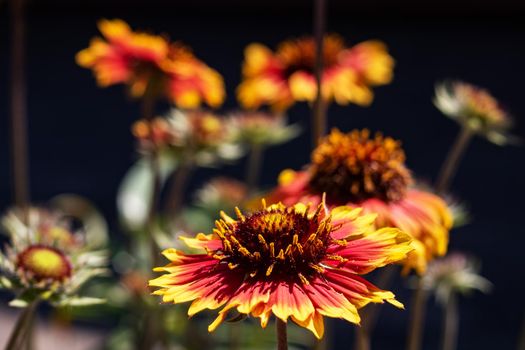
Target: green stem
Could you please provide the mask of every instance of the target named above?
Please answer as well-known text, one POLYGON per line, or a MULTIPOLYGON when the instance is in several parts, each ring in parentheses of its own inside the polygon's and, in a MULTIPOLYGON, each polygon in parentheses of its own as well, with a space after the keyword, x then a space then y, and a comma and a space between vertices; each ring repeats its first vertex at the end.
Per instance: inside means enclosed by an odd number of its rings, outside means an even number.
POLYGON ((248 159, 246 171, 246 183, 248 190, 249 194, 253 194, 257 190, 260 172, 262 166, 264 153, 264 149, 262 145, 254 144, 251 147, 250 153, 248 159))
POLYGON ((416 290, 414 291, 413 296, 410 312, 407 350, 420 350, 422 342, 422 336, 424 328, 425 310, 426 309, 427 293, 423 286, 422 279, 423 278, 419 277, 416 290))
POLYGON ((474 135, 468 127, 463 127, 458 135, 445 160, 442 166, 435 186, 437 193, 442 194, 448 191, 451 182, 457 170, 461 160, 471 139, 474 135))
POLYGON ((457 346, 457 338, 459 322, 459 316, 457 294, 451 293, 447 301, 445 308, 444 320, 443 339, 442 350, 455 350, 457 346))
POLYGON ((287 335, 287 325, 285 322, 278 318, 276 318, 276 326, 277 346, 277 350, 288 350, 287 335))
POLYGON ((31 335, 32 331, 31 330, 32 320, 34 316, 39 302, 36 300, 30 304, 21 312, 12 332, 5 348, 5 350, 17 350, 21 349, 26 341, 31 335))
POLYGON ((146 225, 146 232, 150 249, 151 263, 153 264, 159 254, 159 248, 155 240, 156 222, 156 217, 158 209, 158 204, 160 196, 161 186, 161 178, 159 152, 154 137, 152 127, 152 122, 154 118, 155 108, 155 97, 149 90, 150 83, 147 88, 142 101, 142 118, 148 121, 150 144, 150 149, 148 154, 148 158, 153 179, 151 196, 150 201, 150 206, 148 209, 148 215, 146 225))
POLYGON ((314 33, 316 46, 315 65, 314 74, 315 72, 316 85, 317 91, 312 113, 313 141, 314 148, 317 145, 321 137, 325 134, 327 121, 326 118, 326 111, 322 95, 322 91, 323 59, 323 53, 325 25, 326 0, 315 0, 314 13, 314 33))
POLYGON ((168 199, 166 205, 168 215, 172 217, 171 224, 176 223, 178 218, 180 217, 180 212, 183 203, 186 186, 193 170, 192 154, 189 154, 182 157, 180 161, 179 165, 174 174, 173 177, 168 195, 168 199))

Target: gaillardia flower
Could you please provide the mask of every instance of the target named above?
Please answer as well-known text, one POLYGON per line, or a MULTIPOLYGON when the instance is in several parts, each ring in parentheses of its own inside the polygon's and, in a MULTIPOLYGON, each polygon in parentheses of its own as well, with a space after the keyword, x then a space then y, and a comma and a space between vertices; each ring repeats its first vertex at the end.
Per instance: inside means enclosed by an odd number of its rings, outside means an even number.
POLYGON ((166 117, 158 117, 151 121, 139 120, 132 126, 132 132, 139 142, 140 151, 147 151, 152 149, 151 142, 155 142, 156 146, 161 152, 174 154, 178 158, 183 157, 190 158, 199 165, 209 165, 214 164, 219 160, 230 160, 238 158, 241 154, 241 149, 234 139, 232 132, 223 118, 211 112, 203 110, 184 111, 173 108, 166 117), (150 132, 154 134, 150 138, 150 132))
POLYGON ((266 206, 263 201, 263 209, 244 215, 237 209, 237 219, 233 219, 222 212, 211 235, 200 234, 193 238, 183 238, 187 246, 206 251, 202 254, 186 254, 174 249, 165 249, 164 254, 171 262, 167 265, 154 270, 166 273, 150 282, 151 286, 160 287, 153 293, 162 296, 164 302, 179 303, 193 301, 187 313, 191 316, 205 309, 217 309, 223 307, 218 316, 208 329, 212 331, 226 318, 229 311, 236 310, 239 314, 259 317, 262 328, 266 326, 272 313, 284 322, 290 319, 297 324, 310 330, 320 339, 323 334, 323 316, 340 318, 357 324, 361 321, 357 310, 370 302, 379 303, 386 301, 398 307, 402 307, 391 292, 381 290, 359 276, 375 269, 405 258, 411 249, 409 236, 394 228, 384 228, 376 231, 371 228, 376 215, 361 215, 361 210, 347 207, 338 207, 330 210, 321 202, 313 212, 304 204, 289 206, 281 204, 266 206))
POLYGON ((31 207, 26 210, 15 209, 8 212, 2 219, 2 225, 10 240, 10 244, 6 245, 5 252, 0 253, 0 286, 13 291, 17 296, 11 305, 23 307, 35 299, 42 299, 57 305, 83 305, 102 301, 92 298, 78 298, 76 294, 81 285, 91 278, 106 272, 104 267, 106 263, 105 252, 95 250, 87 245, 81 232, 75 232, 71 229, 70 222, 61 213, 40 208, 31 207))
POLYGON ((170 43, 165 37, 152 35, 141 32, 134 32, 123 20, 102 20, 97 24, 104 38, 96 38, 92 39, 90 46, 77 54, 76 60, 79 65, 93 70, 99 85, 103 87, 119 83, 128 84, 132 97, 143 97, 146 93, 157 98, 164 97, 182 108, 196 108, 203 102, 213 107, 219 106, 223 102, 225 93, 222 78, 217 72, 207 66, 193 55, 189 49, 178 43, 170 43))
POLYGON ((413 181, 410 172, 404 165, 405 155, 398 141, 380 134, 372 138, 368 130, 354 131, 346 134, 334 129, 329 135, 324 138, 313 152, 311 164, 304 171, 296 172, 287 169, 281 173, 278 186, 268 199, 272 202, 281 202, 288 204, 300 202, 317 204, 321 202, 322 194, 326 192, 326 201, 329 206, 347 205, 361 207, 365 213, 378 213, 378 218, 375 223, 377 227, 395 226, 414 237, 412 244, 414 249, 403 262, 405 273, 414 268, 420 274, 424 273, 428 261, 437 256, 446 254, 448 243, 448 232, 452 222, 451 214, 444 201, 435 194, 410 187, 413 181))
POLYGON ((434 101, 435 106, 444 114, 455 120, 468 130, 475 134, 479 134, 484 136, 493 143, 501 145, 511 141, 512 137, 507 134, 513 125, 513 121, 508 113, 503 109, 498 101, 487 91, 473 85, 459 81, 447 81, 436 85, 434 101))
MULTIPOLYGON (((317 90, 314 73, 315 65, 315 43, 313 37, 305 37, 299 39, 286 41, 280 44, 275 53, 264 45, 255 43, 248 46, 245 51, 245 60, 243 66, 243 81, 238 88, 238 99, 245 108, 256 108, 266 104, 277 110, 285 110, 297 101, 307 101, 311 102, 315 100, 317 90)), ((392 78, 393 59, 388 55, 386 48, 382 43, 375 41, 361 43, 352 48, 347 48, 341 38, 336 35, 329 35, 324 38, 323 51, 322 96, 328 102, 334 100, 339 104, 355 103, 361 105, 369 105, 373 98, 373 93, 370 87, 389 83, 392 78)))

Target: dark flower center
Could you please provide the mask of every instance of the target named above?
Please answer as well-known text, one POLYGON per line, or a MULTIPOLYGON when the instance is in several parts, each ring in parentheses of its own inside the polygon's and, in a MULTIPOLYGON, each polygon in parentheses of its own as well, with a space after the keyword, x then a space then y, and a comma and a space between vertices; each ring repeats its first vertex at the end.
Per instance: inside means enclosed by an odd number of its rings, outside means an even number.
MULTIPOLYGON (((283 43, 278 49, 277 54, 284 66, 284 75, 287 79, 296 72, 301 71, 313 74, 315 69, 316 55, 316 46, 313 38, 302 38, 297 40, 283 43)), ((328 36, 324 38, 323 51, 323 66, 325 70, 336 65, 338 61, 340 52, 344 50, 344 46, 342 40, 336 36, 328 36)))
POLYGON ((224 250, 215 256, 227 263, 231 269, 242 268, 249 277, 276 276, 282 278, 298 278, 307 283, 308 278, 317 271, 323 270, 318 264, 325 256, 327 248, 332 241, 331 234, 333 228, 330 222, 330 217, 320 220, 321 205, 313 216, 298 212, 293 208, 277 208, 259 211, 245 217, 240 214, 240 220, 230 223, 221 220, 218 224, 216 232, 223 241, 224 250))
POLYGON ((337 130, 333 130, 312 153, 312 159, 311 176, 309 186, 312 191, 319 193, 326 193, 329 202, 344 204, 351 202, 357 202, 371 198, 377 198, 384 201, 396 201, 403 198, 408 186, 412 180, 409 172, 404 165, 405 156, 399 142, 387 137, 378 134, 372 139, 369 134, 368 130, 354 131, 348 134, 344 134, 337 130))

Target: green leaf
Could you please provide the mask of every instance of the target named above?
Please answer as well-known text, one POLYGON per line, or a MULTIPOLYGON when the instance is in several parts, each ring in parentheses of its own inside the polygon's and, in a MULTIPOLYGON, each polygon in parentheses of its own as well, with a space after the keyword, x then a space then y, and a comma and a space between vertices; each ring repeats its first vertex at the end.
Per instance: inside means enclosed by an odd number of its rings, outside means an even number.
MULTIPOLYGON (((123 225, 130 230, 135 231, 142 229, 146 222, 152 196, 153 178, 150 167, 149 160, 143 157, 136 162, 127 172, 120 185, 117 196, 117 205, 120 219, 123 225)), ((175 170, 176 165, 172 158, 164 156, 160 158, 160 171, 163 184, 169 176, 175 170)))
POLYGON ((15 299, 9 302, 9 306, 14 307, 20 308, 24 308, 28 306, 29 305, 28 301, 20 299, 15 299))
POLYGON ((85 297, 72 297, 60 301, 57 306, 59 306, 65 307, 63 306, 82 307, 96 305, 103 304, 107 301, 106 300, 101 298, 85 297))

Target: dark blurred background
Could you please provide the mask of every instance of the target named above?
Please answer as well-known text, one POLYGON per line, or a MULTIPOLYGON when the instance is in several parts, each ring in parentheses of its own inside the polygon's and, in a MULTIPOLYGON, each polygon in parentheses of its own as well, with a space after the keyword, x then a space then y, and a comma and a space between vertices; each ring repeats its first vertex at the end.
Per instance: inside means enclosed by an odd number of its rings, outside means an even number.
MULTIPOLYGON (((97 204, 110 222, 114 239, 122 237, 117 220, 115 200, 117 188, 126 171, 136 159, 130 125, 139 115, 138 104, 125 97, 122 85, 100 90, 89 72, 74 63, 74 54, 88 45, 89 39, 97 34, 96 21, 103 17, 125 19, 132 27, 165 33, 190 45, 198 56, 224 75, 228 94, 223 110, 236 107, 234 89, 239 82, 243 48, 250 42, 259 41, 272 47, 288 37, 310 33, 312 26, 310 1, 228 1, 194 0, 190 2, 161 0, 153 1, 48 0, 28 2, 27 62, 31 187, 33 201, 42 202, 59 193, 70 192, 85 196, 97 204)), ((327 29, 344 35, 349 44, 376 38, 385 41, 397 63, 393 84, 375 89, 376 99, 370 108, 330 106, 329 123, 344 130, 367 127, 403 140, 410 168, 423 180, 433 180, 459 127, 438 112, 431 102, 435 82, 445 78, 459 78, 487 88, 506 105, 516 119, 515 134, 525 138, 525 108, 523 89, 525 78, 524 20, 525 2, 512 0, 452 1, 381 0, 358 2, 328 0, 327 29)), ((496 285, 491 295, 476 294, 461 300, 461 325, 458 349, 514 349, 525 312, 525 299, 520 294, 525 288, 523 250, 525 240, 523 218, 525 195, 525 148, 509 146, 501 148, 477 137, 470 146, 453 185, 454 192, 470 204, 473 222, 451 233, 450 249, 472 253, 482 260, 482 274, 496 285)), ((2 0, 0 8, 0 210, 4 211, 11 201, 8 122, 8 20, 6 3, 2 0)), ((272 186, 282 168, 299 168, 309 160, 310 136, 306 131, 301 137, 267 152, 262 183, 272 186)), ((375 349, 404 349, 408 313, 386 307, 372 343, 375 349)), ((441 326, 441 311, 431 299, 425 338, 425 349, 438 349, 441 326)), ((242 179, 245 160, 237 165, 213 170, 201 168, 193 179, 188 194, 213 174, 228 174, 242 179)), ((348 349, 352 327, 338 322, 332 349, 348 349)), ((298 104, 289 111, 290 119, 308 129, 310 113, 306 105, 298 104)), ((409 303, 409 293, 400 283, 396 288, 402 302, 409 303)))

